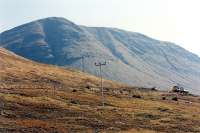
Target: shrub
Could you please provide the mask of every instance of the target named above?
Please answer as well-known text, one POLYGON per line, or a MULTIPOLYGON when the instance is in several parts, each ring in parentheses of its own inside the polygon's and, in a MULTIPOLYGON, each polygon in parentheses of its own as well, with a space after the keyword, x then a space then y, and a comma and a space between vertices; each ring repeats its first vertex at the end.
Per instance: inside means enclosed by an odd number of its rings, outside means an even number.
POLYGON ((91 88, 88 84, 86 87, 87 89, 91 89, 91 88))
POLYGON ((162 112, 165 112, 170 110, 167 108, 159 107, 158 110, 162 112))
POLYGON ((143 98, 139 95, 134 95, 136 94, 132 95, 133 98, 143 98))
POLYGON ((162 100, 166 100, 166 97, 162 97, 162 100))
POLYGON ((80 104, 80 101, 78 100, 71 100, 70 102, 73 104, 80 104))
POLYGON ((177 101, 178 101, 178 98, 177 97, 173 97, 172 100, 177 101))
POLYGON ((77 90, 75 89, 73 89, 72 92, 77 92, 77 90))

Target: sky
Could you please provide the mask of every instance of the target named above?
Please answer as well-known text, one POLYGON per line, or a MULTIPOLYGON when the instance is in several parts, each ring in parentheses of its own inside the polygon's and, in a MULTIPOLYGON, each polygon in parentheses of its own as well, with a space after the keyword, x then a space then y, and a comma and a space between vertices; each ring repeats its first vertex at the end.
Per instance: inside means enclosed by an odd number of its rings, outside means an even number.
POLYGON ((173 42, 196 54, 200 55, 200 0, 0 0, 0 32, 1 32, 31 21, 43 18, 56 16, 57 17, 63 17, 80 25, 90 26, 97 27, 113 27, 135 32, 139 32, 143 34, 147 35, 153 38, 160 40, 173 42))

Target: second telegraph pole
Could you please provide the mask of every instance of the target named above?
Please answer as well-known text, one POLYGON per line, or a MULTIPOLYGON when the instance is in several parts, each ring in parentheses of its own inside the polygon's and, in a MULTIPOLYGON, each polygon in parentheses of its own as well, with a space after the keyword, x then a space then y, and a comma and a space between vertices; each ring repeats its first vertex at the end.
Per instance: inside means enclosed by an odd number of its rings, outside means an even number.
POLYGON ((105 66, 106 64, 106 62, 102 62, 104 63, 100 62, 96 63, 95 61, 95 66, 99 67, 100 71, 101 85, 101 92, 102 98, 102 102, 103 108, 105 103, 104 98, 104 94, 103 85, 102 72, 102 66, 105 66))

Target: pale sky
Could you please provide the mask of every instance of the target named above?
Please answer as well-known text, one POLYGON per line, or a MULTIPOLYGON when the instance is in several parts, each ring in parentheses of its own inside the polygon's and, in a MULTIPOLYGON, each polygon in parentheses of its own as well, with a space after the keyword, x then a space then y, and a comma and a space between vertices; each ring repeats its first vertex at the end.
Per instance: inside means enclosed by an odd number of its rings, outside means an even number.
POLYGON ((200 56, 200 0, 0 0, 0 32, 7 30, 19 25, 35 20, 42 18, 55 16, 59 17, 63 17, 76 23, 81 25, 101 27, 112 27, 119 28, 130 31, 137 32, 144 34, 156 39, 161 40, 173 42, 200 56))

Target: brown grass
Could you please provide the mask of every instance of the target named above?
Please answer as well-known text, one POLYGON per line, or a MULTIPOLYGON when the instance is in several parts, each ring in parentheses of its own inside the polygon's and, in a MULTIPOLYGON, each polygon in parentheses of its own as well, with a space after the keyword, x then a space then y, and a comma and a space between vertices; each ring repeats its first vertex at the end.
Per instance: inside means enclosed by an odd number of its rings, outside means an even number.
POLYGON ((75 132, 79 133, 84 132, 93 133, 95 130, 100 132, 143 133, 164 133, 175 133, 200 132, 200 98, 192 96, 183 96, 167 92, 153 91, 150 90, 146 91, 132 87, 106 80, 104 80, 105 85, 105 107, 102 107, 102 99, 100 91, 98 91, 100 81, 97 77, 74 70, 67 70, 55 67, 37 63, 26 60, 6 51, 1 49, 0 54, 0 132, 14 132, 12 133, 23 132, 42 132, 46 133, 51 132, 60 132, 58 133, 75 132), (170 97, 178 96, 179 101, 172 101, 170 97), (164 95, 167 100, 161 100, 164 95), (135 96, 140 96, 140 98, 134 97, 135 96))

